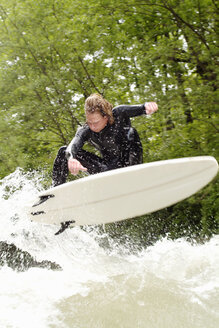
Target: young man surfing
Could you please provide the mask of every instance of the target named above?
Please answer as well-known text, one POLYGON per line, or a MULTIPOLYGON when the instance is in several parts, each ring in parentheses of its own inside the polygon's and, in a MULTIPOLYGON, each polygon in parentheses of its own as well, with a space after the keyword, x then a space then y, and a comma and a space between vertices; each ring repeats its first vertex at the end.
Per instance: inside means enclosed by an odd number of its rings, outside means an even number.
POLYGON ((86 124, 78 129, 73 139, 68 147, 64 146, 59 149, 57 156, 54 162, 53 171, 53 185, 56 186, 65 183, 69 170, 71 174, 76 175, 81 171, 86 171, 90 174, 93 174, 118 168, 125 167, 142 163, 142 145, 138 133, 131 125, 130 118, 145 114, 149 115, 157 111, 159 106, 154 102, 150 102, 140 105, 122 105, 114 108, 108 101, 98 94, 93 94, 85 100, 85 106, 86 124), (99 151, 100 156, 83 149, 83 145, 87 142, 91 144, 99 151))

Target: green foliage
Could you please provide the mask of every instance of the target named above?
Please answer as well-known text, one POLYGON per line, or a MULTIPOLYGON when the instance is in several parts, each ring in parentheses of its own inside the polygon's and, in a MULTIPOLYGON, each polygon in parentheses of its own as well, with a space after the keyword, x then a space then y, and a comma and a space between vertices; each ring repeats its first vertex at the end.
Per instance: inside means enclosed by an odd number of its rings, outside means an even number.
MULTIPOLYGON (((148 118, 142 117, 133 119, 133 123, 139 131, 143 145, 145 161, 200 155, 211 155, 219 158, 218 136, 217 79, 218 74, 217 57, 217 20, 218 8, 215 1, 207 0, 192 1, 158 0, 149 1, 129 0, 120 1, 110 0, 38 0, 2 0, 0 6, 0 125, 1 145, 0 152, 1 178, 10 173, 18 166, 28 169, 38 169, 45 168, 51 173, 52 162, 60 145, 68 144, 79 125, 84 123, 84 115, 83 110, 85 98, 93 92, 101 93, 114 105, 125 103, 141 103, 155 99, 159 105, 159 112, 148 118)), ((200 215, 198 227, 204 233, 208 234, 210 230, 215 232, 215 223, 217 219, 218 203, 217 183, 213 183, 208 186, 208 192, 202 191, 200 197, 195 196, 193 201, 183 202, 169 210, 164 210, 148 217, 170 218, 164 222, 175 221, 174 225, 168 226, 172 233, 179 236, 175 231, 176 221, 186 224, 186 220, 181 213, 187 208, 188 220, 200 215)), ((156 228, 157 235, 163 234, 156 228)), ((148 220, 142 219, 141 225, 148 220)))

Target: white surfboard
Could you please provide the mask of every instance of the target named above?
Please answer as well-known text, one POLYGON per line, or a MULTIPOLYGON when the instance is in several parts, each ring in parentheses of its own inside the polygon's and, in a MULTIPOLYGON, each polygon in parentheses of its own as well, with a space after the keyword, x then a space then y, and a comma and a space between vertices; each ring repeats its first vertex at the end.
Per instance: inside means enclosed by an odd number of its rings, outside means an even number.
POLYGON ((142 164, 110 171, 89 176, 52 188, 40 194, 37 200, 28 210, 29 215, 32 220, 43 223, 52 224, 58 224, 67 221, 75 221, 74 225, 88 225, 109 223, 142 215, 156 211, 174 204, 190 196, 195 193, 207 184, 214 178, 218 171, 218 164, 214 157, 208 156, 175 159, 142 164))

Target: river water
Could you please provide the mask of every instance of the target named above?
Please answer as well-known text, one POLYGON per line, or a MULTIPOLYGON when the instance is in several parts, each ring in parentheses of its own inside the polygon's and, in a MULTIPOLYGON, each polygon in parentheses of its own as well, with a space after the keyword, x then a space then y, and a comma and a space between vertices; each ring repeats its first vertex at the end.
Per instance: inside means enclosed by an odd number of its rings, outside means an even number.
POLYGON ((54 261, 62 267, 62 271, 54 271, 43 268, 31 268, 23 272, 14 271, 6 265, 0 269, 0 328, 104 328, 199 328, 214 328, 219 327, 219 235, 202 245, 192 245, 184 240, 171 241, 166 238, 136 253, 130 252, 128 248, 112 241, 105 233, 100 234, 94 227, 85 231, 77 227, 66 231, 58 236, 53 235, 57 230, 56 226, 42 225, 31 222, 25 214, 25 204, 29 203, 36 195, 40 187, 38 175, 25 175, 18 168, 14 173, 2 180, 0 187, 0 210, 1 219, 0 240, 13 243, 18 247, 34 256, 38 261, 47 260, 54 261), (101 247, 100 241, 107 241, 112 247, 101 247))

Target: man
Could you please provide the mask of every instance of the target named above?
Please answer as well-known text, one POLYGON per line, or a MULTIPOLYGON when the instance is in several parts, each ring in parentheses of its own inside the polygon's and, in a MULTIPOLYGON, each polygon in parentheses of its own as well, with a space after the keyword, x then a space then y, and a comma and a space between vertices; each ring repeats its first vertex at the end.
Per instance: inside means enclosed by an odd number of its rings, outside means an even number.
POLYGON ((130 117, 146 114, 150 115, 158 110, 158 105, 154 102, 149 102, 142 105, 122 105, 114 108, 108 101, 98 94, 93 94, 85 100, 85 106, 86 124, 78 129, 75 136, 68 147, 64 146, 60 148, 54 163, 53 172, 53 185, 56 186, 65 182, 69 171, 75 176, 81 171, 86 171, 90 174, 93 174, 119 168, 142 163, 142 145, 138 133, 131 125, 130 117), (99 151, 100 156, 84 150, 83 147, 86 141, 93 145, 95 149, 99 151))

